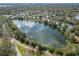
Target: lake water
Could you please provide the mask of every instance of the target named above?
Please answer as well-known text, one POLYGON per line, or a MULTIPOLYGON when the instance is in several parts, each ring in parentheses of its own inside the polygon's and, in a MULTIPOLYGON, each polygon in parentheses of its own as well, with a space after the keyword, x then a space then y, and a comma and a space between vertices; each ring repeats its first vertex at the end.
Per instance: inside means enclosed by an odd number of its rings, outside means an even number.
POLYGON ((26 35, 30 38, 32 38, 32 40, 36 40, 35 41, 40 43, 44 45, 51 45, 58 48, 61 47, 63 47, 65 42, 64 37, 64 36, 59 33, 59 32, 54 29, 52 29, 48 26, 46 26, 43 24, 36 23, 31 21, 27 21, 17 20, 13 20, 13 22, 22 32, 26 33, 26 35))
POLYGON ((79 20, 79 14, 75 16, 76 20, 79 20))

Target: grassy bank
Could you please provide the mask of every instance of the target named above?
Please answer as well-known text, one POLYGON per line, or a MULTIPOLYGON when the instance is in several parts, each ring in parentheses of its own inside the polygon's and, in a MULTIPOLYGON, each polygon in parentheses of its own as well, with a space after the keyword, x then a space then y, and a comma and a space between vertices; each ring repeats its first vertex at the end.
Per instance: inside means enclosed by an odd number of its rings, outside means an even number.
POLYGON ((22 47, 21 45, 17 44, 17 46, 19 50, 23 57, 24 56, 26 55, 26 50, 27 52, 26 48, 22 47))

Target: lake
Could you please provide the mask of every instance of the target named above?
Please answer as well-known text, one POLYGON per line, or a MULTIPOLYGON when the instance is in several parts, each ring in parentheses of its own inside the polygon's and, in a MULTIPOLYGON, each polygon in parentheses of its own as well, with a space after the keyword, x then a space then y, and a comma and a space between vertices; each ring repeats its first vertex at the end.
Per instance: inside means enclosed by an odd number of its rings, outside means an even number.
MULTIPOLYGON (((26 33, 26 35, 30 38, 32 38, 32 41, 33 40, 40 43, 40 44, 47 45, 51 45, 58 48, 63 47, 64 47, 65 41, 64 36, 61 34, 59 34, 61 33, 56 30, 51 28, 50 27, 43 24, 36 23, 31 21, 27 21, 23 20, 25 21, 19 20, 13 20, 13 22, 22 32, 26 33)), ((31 40, 31 39, 30 39, 30 40, 31 40)))
POLYGON ((78 14, 75 16, 76 20, 79 20, 79 14, 78 14))

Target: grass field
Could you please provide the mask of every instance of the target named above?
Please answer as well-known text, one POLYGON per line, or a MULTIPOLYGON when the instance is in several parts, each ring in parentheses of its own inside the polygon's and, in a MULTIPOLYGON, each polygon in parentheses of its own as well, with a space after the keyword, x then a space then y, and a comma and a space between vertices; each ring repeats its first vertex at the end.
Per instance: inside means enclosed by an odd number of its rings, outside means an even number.
POLYGON ((26 55, 26 48, 22 47, 21 45, 17 44, 17 46, 19 50, 23 57, 24 56, 26 55))
POLYGON ((2 43, 2 38, 0 38, 0 47, 2 43))

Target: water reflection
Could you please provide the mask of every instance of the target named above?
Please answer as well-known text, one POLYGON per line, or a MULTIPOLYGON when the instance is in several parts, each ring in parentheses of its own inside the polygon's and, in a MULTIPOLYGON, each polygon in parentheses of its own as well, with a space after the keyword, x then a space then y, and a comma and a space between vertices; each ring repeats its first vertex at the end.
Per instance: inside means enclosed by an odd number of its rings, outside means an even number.
POLYGON ((28 21, 17 20, 13 20, 14 24, 23 32, 27 34, 27 36, 40 43, 44 45, 52 45, 56 47, 63 47, 64 45, 65 40, 64 39, 63 35, 62 35, 57 31, 53 29, 52 29, 48 26, 43 25, 45 24, 41 24, 29 21, 27 22, 28 21))

